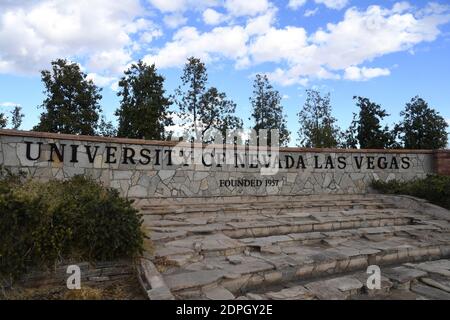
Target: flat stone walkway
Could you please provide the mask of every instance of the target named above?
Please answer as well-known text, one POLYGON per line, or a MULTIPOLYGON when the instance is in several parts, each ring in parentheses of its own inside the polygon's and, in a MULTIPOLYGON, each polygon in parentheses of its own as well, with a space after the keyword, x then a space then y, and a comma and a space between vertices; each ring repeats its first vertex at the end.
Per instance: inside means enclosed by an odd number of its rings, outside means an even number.
POLYGON ((379 195, 349 195, 238 197, 210 199, 199 199, 158 200, 138 203, 144 217, 144 226, 153 242, 153 250, 147 254, 160 273, 162 280, 175 298, 182 299, 448 299, 450 283, 450 258, 450 215, 444 219, 416 210, 401 207, 379 195), (380 265, 382 277, 382 288, 378 290, 368 290, 366 283, 368 275, 365 271, 369 265, 380 265))

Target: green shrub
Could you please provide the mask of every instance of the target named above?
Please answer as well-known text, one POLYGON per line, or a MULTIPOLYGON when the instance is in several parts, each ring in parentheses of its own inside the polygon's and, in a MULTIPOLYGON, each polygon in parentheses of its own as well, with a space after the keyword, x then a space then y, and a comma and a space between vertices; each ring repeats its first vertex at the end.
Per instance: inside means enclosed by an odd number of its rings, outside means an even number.
POLYGON ((132 257, 142 253, 144 235, 141 229, 142 220, 130 201, 120 197, 116 190, 104 187, 90 179, 78 176, 66 181, 36 182, 2 172, 0 179, 0 277, 17 278, 29 268, 50 266, 59 261, 72 259, 94 261, 132 257))
POLYGON ((414 196, 420 198, 425 199, 434 204, 450 209, 450 177, 437 175, 429 175, 423 179, 417 179, 407 182, 402 182, 394 180, 388 182, 376 181, 372 182, 372 186, 377 190, 383 193, 394 194, 402 194, 414 196))

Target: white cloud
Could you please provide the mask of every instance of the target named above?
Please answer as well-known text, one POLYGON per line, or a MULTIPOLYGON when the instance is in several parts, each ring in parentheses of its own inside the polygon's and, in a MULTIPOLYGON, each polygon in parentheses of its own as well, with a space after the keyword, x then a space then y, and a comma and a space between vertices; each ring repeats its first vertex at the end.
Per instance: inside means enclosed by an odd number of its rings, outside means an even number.
POLYGON ((376 77, 390 75, 390 70, 381 68, 368 68, 361 65, 387 54, 409 50, 419 43, 433 41, 440 35, 439 25, 450 22, 450 15, 441 13, 417 17, 411 12, 403 12, 409 9, 405 6, 395 5, 392 10, 384 9, 379 6, 371 6, 363 12, 355 8, 348 9, 343 20, 335 24, 328 24, 326 30, 319 30, 310 36, 306 44, 301 37, 298 43, 304 43, 304 47, 300 48, 298 56, 281 50, 273 61, 283 60, 289 65, 285 69, 280 68, 270 75, 279 82, 285 85, 301 83, 306 78, 338 79, 340 72, 344 72, 343 77, 350 80, 361 81, 376 77))
POLYGON ((256 39, 250 46, 249 52, 256 63, 267 62, 279 62, 284 59, 296 59, 297 56, 305 55, 304 50, 308 50, 307 43, 307 34, 305 29, 296 27, 287 27, 283 29, 278 29, 272 28, 262 35, 256 38, 256 39))
POLYGON ((186 124, 188 123, 192 123, 193 119, 192 120, 190 116, 187 116, 187 119, 183 119, 178 113, 174 112, 168 116, 172 119, 173 125, 169 126, 166 126, 165 129, 166 133, 168 133, 172 132, 172 137, 177 140, 178 138, 183 137, 185 136, 187 131, 191 128, 186 124))
MULTIPOLYGON (((158 68, 183 66, 188 56, 196 56, 207 62, 225 59, 233 61, 236 68, 254 67, 263 63, 277 63, 276 69, 266 73, 275 81, 284 85, 300 84, 305 85, 313 79, 344 79, 363 81, 379 76, 388 76, 391 70, 375 67, 367 68, 367 62, 373 65, 376 58, 392 53, 413 51, 417 44, 434 41, 441 33, 440 26, 450 21, 450 6, 431 3, 420 10, 406 2, 397 2, 389 9, 374 5, 364 10, 353 7, 347 10, 341 20, 309 33, 301 25, 277 27, 276 21, 277 7, 267 0, 244 1, 232 0, 177 0, 173 1, 146 0, 162 12, 164 24, 175 29, 187 23, 185 12, 193 9, 207 25, 212 25, 211 30, 204 31, 189 25, 175 30, 171 39, 159 48, 152 47, 152 40, 163 35, 161 29, 146 17, 151 16, 146 9, 141 7, 142 0, 125 0, 118 2, 103 0, 83 0, 72 2, 61 0, 43 0, 39 2, 31 1, 0 2, 0 73, 35 72, 47 66, 52 59, 59 57, 67 57, 79 62, 96 83, 115 86, 117 77, 132 61, 145 52, 144 61, 157 64, 158 68)), ((340 9, 348 4, 347 0, 314 0, 332 9, 340 9)), ((298 8, 304 1, 291 1, 288 6, 298 8)), ((305 16, 314 15, 317 9, 305 11, 305 16)))
POLYGON ((376 67, 368 68, 364 64, 384 55, 409 50, 419 43, 434 41, 440 34, 439 26, 450 21, 450 14, 438 8, 426 15, 417 16, 406 3, 396 3, 390 10, 379 6, 371 6, 364 10, 360 10, 355 7, 348 9, 340 22, 327 24, 326 29, 319 29, 310 35, 303 27, 291 26, 280 28, 274 27, 276 8, 270 7, 261 14, 254 17, 247 18, 245 26, 234 25, 214 28, 210 31, 202 32, 193 27, 185 27, 176 32, 171 41, 162 48, 145 57, 145 61, 151 63, 155 62, 159 68, 178 66, 182 66, 188 56, 195 55, 208 62, 223 59, 234 60, 237 68, 249 67, 268 62, 279 64, 275 70, 267 73, 273 80, 283 85, 306 84, 312 79, 347 79, 357 81, 364 81, 375 77, 390 75, 390 70, 376 67))
POLYGON ((308 0, 289 0, 288 7, 294 10, 296 10, 303 6, 307 1, 308 0))
POLYGON ((402 2, 395 3, 392 9, 392 12, 395 13, 402 13, 411 9, 412 9, 412 7, 409 2, 404 1, 402 2))
POLYGON ((170 12, 185 11, 187 8, 187 1, 185 0, 149 0, 150 3, 156 8, 163 12, 170 12))
POLYGON ((345 69, 345 73, 344 78, 348 80, 357 81, 366 81, 376 77, 385 76, 391 75, 390 74, 390 70, 385 68, 367 68, 365 67, 361 68, 354 66, 352 66, 345 69))
POLYGON ((110 77, 102 76, 98 74, 94 73, 90 73, 86 76, 88 80, 92 80, 97 86, 104 87, 110 86, 119 79, 115 77, 110 77))
POLYGON ((42 1, 23 1, 19 4, 13 5, 2 2, 0 8, 0 73, 16 73, 35 74, 43 68, 48 68, 51 60, 63 57, 81 62, 85 61, 92 71, 104 73, 103 76, 108 76, 121 71, 132 59, 133 52, 148 44, 134 42, 133 37, 151 42, 152 37, 161 32, 152 22, 140 16, 145 13, 145 9, 141 7, 139 0, 125 0, 118 2, 114 2, 107 0, 82 0, 69 2, 61 0, 44 0, 42 1))
POLYGON ((155 63, 160 68, 177 66, 181 66, 186 62, 186 58, 190 56, 196 56, 207 62, 211 61, 217 58, 225 58, 237 60, 245 56, 247 50, 246 45, 248 37, 243 27, 239 26, 232 26, 228 27, 216 27, 210 32, 200 33, 195 27, 184 27, 175 33, 172 42, 168 42, 157 54, 144 56, 143 60, 148 63, 155 63))
POLYGON ((115 49, 117 50, 102 51, 91 55, 87 63, 89 70, 100 72, 104 70, 108 70, 112 74, 117 74, 123 71, 128 62, 132 61, 131 52, 121 49, 115 49))
POLYGON ((209 8, 203 12, 203 21, 207 24, 211 25, 215 25, 219 24, 223 21, 224 21, 225 16, 222 14, 213 9, 209 8))
POLYGON ((16 106, 22 106, 18 103, 10 102, 0 102, 0 107, 5 108, 12 108, 16 106))
POLYGON ((247 24, 245 30, 248 36, 260 35, 264 34, 270 30, 272 26, 275 21, 275 18, 277 10, 276 8, 271 8, 263 14, 256 17, 250 18, 247 20, 247 24))
POLYGON ((450 21, 450 15, 430 15, 423 18, 416 18, 412 13, 396 14, 389 10, 385 10, 378 6, 371 6, 365 11, 360 11, 355 8, 348 9, 345 15, 344 20, 336 24, 327 24, 327 30, 320 30, 311 36, 312 42, 319 47, 315 54, 333 69, 344 69, 350 66, 357 65, 383 55, 396 52, 409 50, 418 43, 434 41, 440 33, 439 26, 450 21))
POLYGON ((432 14, 443 14, 450 10, 450 5, 446 4, 442 4, 435 2, 429 2, 426 7, 420 10, 419 10, 418 14, 424 16, 432 14))
POLYGON ((240 16, 254 16, 261 13, 266 12, 269 8, 269 2, 266 0, 253 0, 249 1, 245 0, 246 1, 240 0, 226 0, 224 5, 228 12, 233 16, 239 17, 240 16))
POLYGON ((314 9, 306 10, 304 14, 305 17, 310 17, 314 16, 318 13, 319 9, 320 8, 316 8, 314 9))
POLYGON ((315 2, 319 4, 323 4, 327 7, 331 9, 342 9, 348 5, 349 0, 315 0, 315 2))
POLYGON ((194 10, 199 9, 203 9, 208 7, 215 6, 219 4, 219 0, 147 0, 153 7, 164 13, 174 13, 179 12, 177 13, 183 12, 194 9, 194 10))
POLYGON ((288 70, 284 70, 280 68, 277 68, 276 70, 267 74, 267 75, 271 81, 275 82, 283 86, 299 85, 303 86, 307 86, 310 80, 306 77, 302 77, 300 76, 300 72, 296 72, 296 70, 292 69, 288 70))
MULTIPOLYGON (((350 0, 315 0, 313 1, 317 4, 322 4, 331 9, 335 9, 337 10, 342 9, 348 5, 349 1, 350 0)), ((288 7, 294 10, 298 9, 306 4, 307 0, 289 0, 288 7)))
POLYGON ((139 38, 139 43, 136 43, 138 45, 140 43, 147 44, 151 42, 155 39, 163 35, 162 31, 159 29, 152 29, 154 30, 144 31, 142 32, 139 38))
POLYGON ((170 28, 175 29, 187 23, 188 19, 181 14, 179 13, 173 13, 175 14, 171 14, 164 16, 163 20, 165 24, 166 25, 170 28))

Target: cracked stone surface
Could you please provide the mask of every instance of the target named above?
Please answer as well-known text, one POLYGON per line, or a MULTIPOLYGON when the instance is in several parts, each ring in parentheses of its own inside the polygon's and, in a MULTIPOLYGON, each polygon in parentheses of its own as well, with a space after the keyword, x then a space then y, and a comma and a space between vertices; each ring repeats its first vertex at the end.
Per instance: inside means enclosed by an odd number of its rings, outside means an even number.
POLYGON ((217 203, 217 199, 206 199, 195 202, 190 199, 160 206, 143 205, 140 209, 144 215, 145 227, 155 246, 152 254, 171 293, 178 299, 395 299, 446 299, 450 285, 450 239, 450 213, 448 219, 438 218, 421 210, 398 205, 380 195, 331 195, 316 197, 299 197, 286 201, 271 199, 240 198, 235 200, 228 198, 222 203, 217 203), (380 289, 368 289, 366 268, 370 265, 378 265, 381 269, 380 289))
MULTIPOLYGON (((396 153, 390 152, 373 154, 360 151, 354 153, 342 150, 317 152, 281 149, 274 163, 279 163, 282 167, 264 181, 277 180, 276 186, 264 183, 259 187, 218 187, 218 181, 242 178, 250 180, 261 179, 261 168, 267 163, 261 158, 262 163, 256 163, 256 167, 238 166, 233 161, 222 164, 218 163, 209 167, 192 163, 168 163, 169 155, 173 150, 173 146, 162 144, 135 141, 132 145, 130 141, 117 142, 95 141, 86 141, 68 139, 54 134, 55 138, 41 137, 39 133, 15 136, 4 133, 0 135, 0 163, 14 172, 22 169, 32 178, 46 180, 54 178, 61 179, 71 177, 78 174, 91 176, 105 185, 115 188, 124 196, 138 198, 146 198, 150 197, 163 198, 177 197, 250 196, 329 194, 355 194, 367 192, 372 180, 387 181, 393 179, 404 181, 425 177, 433 171, 433 154, 429 152, 417 152, 396 153), (65 151, 62 162, 56 159, 49 161, 50 153, 50 143, 54 143, 58 150, 65 151), (339 170, 324 165, 327 158, 337 165, 338 159, 345 159, 345 168, 339 170), (133 162, 123 161, 125 148, 134 150, 133 162), (297 163, 301 158, 306 167, 299 170, 298 166, 287 166, 288 157, 297 163), (71 146, 77 147, 77 162, 70 162, 71 146), (108 151, 110 147, 114 148, 114 162, 106 162, 108 151), (400 161, 406 157, 410 160, 408 170, 402 167, 400 161), (31 143, 29 152, 35 160, 30 160, 26 158, 27 143, 31 143), (370 169, 368 157, 374 157, 376 166, 370 169), (378 160, 386 161, 386 166, 379 167, 378 160), (142 156, 141 151, 146 152, 150 159, 142 156), (396 159, 397 165, 387 165, 396 159), (316 168, 316 161, 322 165, 316 168), (40 149, 37 143, 43 143, 40 149)), ((190 146, 186 151, 191 152, 190 146)))

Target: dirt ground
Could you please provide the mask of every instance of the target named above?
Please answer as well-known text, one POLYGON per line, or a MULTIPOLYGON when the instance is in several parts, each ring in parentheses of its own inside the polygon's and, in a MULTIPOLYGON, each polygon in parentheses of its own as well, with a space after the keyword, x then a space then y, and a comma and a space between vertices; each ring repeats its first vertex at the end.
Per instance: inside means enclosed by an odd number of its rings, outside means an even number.
POLYGON ((43 286, 35 288, 31 288, 15 287, 14 289, 5 291, 0 291, 0 300, 143 300, 147 299, 144 291, 143 291, 139 282, 135 275, 130 275, 107 285, 89 286, 84 286, 79 290, 69 290, 64 285, 58 286, 43 286))

